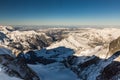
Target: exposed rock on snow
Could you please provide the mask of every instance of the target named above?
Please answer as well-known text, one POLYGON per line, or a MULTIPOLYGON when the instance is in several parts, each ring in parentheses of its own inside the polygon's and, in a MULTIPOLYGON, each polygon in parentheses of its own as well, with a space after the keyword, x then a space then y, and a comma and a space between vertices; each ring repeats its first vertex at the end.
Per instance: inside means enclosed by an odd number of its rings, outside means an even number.
POLYGON ((57 47, 59 48, 51 49, 43 49, 35 51, 29 51, 26 53, 25 54, 21 53, 19 54, 17 58, 24 58, 25 59, 27 63, 32 64, 38 64, 36 63, 46 64, 44 65, 56 62, 61 62, 69 56, 73 54, 75 52, 73 50, 68 48, 62 47, 57 47))
POLYGON ((95 55, 101 58, 106 58, 107 54, 109 50, 109 45, 111 42, 112 41, 116 39, 120 36, 120 31, 119 31, 120 29, 112 28, 95 29, 92 28, 88 28, 84 29, 77 29, 79 30, 69 32, 68 37, 63 39, 63 40, 60 41, 52 44, 48 47, 48 49, 55 48, 60 46, 64 46, 68 48, 70 48, 76 51, 75 55, 78 56, 88 55, 87 56, 95 55))
MULTIPOLYGON (((11 76, 12 76, 16 77, 14 76, 21 78, 25 80, 39 80, 39 78, 34 71, 33 71, 29 68, 25 62, 26 61, 22 58, 14 58, 16 57, 12 54, 12 50, 11 52, 10 50, 3 47, 1 47, 0 50, 0 63, 1 69, 0 67, 1 71, 0 73, 5 76, 5 74, 6 72, 9 76, 7 77, 11 76)), ((8 80, 9 80, 8 78, 4 78, 2 79, 8 80)), ((16 78, 15 78, 16 80, 21 80, 16 78)), ((11 78, 10 79, 15 79, 13 78, 9 77, 11 78)), ((0 78, 1 79, 3 78, 0 78)))
POLYGON ((10 39, 2 32, 0 32, 0 45, 7 45, 9 43, 10 39))
MULTIPOLYGON (((60 46, 64 46, 68 48, 74 49, 77 52, 76 55, 80 56, 81 52, 87 52, 87 51, 96 49, 97 46, 101 46, 105 49, 101 49, 103 50, 105 55, 107 55, 108 50, 108 46, 110 42, 116 39, 120 36, 119 31, 120 29, 114 28, 106 28, 100 29, 90 28, 80 29, 82 28, 74 29, 50 29, 38 30, 19 31, 12 29, 12 27, 2 26, 0 26, 1 28, 1 32, 3 32, 7 38, 9 38, 10 41, 8 41, 4 40, 9 43, 5 43, 13 52, 16 56, 22 51, 26 52, 27 51, 32 50, 41 49, 45 47, 47 47, 47 49, 50 49, 55 48, 60 46), (106 48, 106 52, 105 50, 106 48), (55 41, 57 42, 54 42, 55 41)), ((102 57, 99 55, 97 56, 103 58, 104 55, 102 55, 102 57)), ((98 51, 97 53, 99 54, 98 51)))
POLYGON ((0 79, 3 80, 23 80, 18 78, 17 78, 13 76, 14 77, 11 77, 7 75, 6 76, 6 72, 5 74, 3 69, 1 69, 2 66, 0 64, 0 79))
POLYGON ((52 41, 50 37, 46 36, 46 34, 42 33, 38 33, 34 31, 24 31, 22 32, 18 31, 14 31, 12 32, 6 36, 10 36, 8 37, 13 40, 8 46, 12 48, 12 49, 16 49, 20 51, 26 51, 38 49, 42 49, 41 48, 49 46, 52 41))
POLYGON ((109 28, 97 29, 93 28, 79 29, 53 29, 35 30, 21 31, 15 30, 11 27, 4 26, 0 26, 0 46, 1 44, 0 53, 0 62, 1 66, 5 67, 7 69, 1 68, 2 72, 2 73, 6 73, 10 75, 11 76, 16 76, 22 79, 27 80, 39 80, 40 77, 43 80, 117 80, 120 76, 119 71, 117 71, 117 69, 119 70, 119 62, 114 62, 112 61, 119 57, 120 52, 118 52, 119 50, 120 44, 119 46, 120 40, 120 29, 114 28, 109 28), (111 69, 116 67, 115 71, 111 69), (12 53, 16 55, 16 57, 12 55, 12 53), (106 55, 109 58, 105 59, 106 55), (113 71, 111 73, 107 73, 111 71, 113 71), (10 50, 6 49, 7 48, 11 49, 10 50), (2 46, 7 47, 3 48, 2 46))
POLYGON ((53 32, 54 31, 45 30, 47 31, 43 31, 35 30, 37 31, 32 30, 26 31, 20 31, 12 29, 12 27, 6 26, 0 26, 0 42, 1 44, 6 46, 11 49, 13 53, 17 56, 18 54, 19 53, 23 51, 25 52, 30 50, 34 50, 38 49, 38 50, 45 47, 49 46, 52 42, 59 40, 60 40, 65 37, 61 34, 63 33, 62 30, 57 30, 53 32))
POLYGON ((110 42, 109 47, 109 52, 106 54, 108 54, 107 57, 108 57, 114 54, 115 52, 120 51, 120 37, 118 37, 118 38, 110 42))
POLYGON ((112 62, 111 64, 104 68, 104 70, 100 73, 102 74, 98 76, 97 80, 119 80, 120 78, 120 62, 112 62))
POLYGON ((25 80, 41 80, 39 78, 34 71, 31 70, 27 65, 23 59, 20 59, 14 58, 7 54, 0 54, 0 63, 2 66, 1 70, 2 68, 6 74, 7 73, 9 76, 15 76, 21 78, 25 80))
MULTIPOLYGON (((120 55, 120 51, 118 52, 117 52, 111 56, 111 57, 106 60, 101 59, 95 56, 89 57, 83 57, 85 56, 81 57, 76 57, 74 56, 68 57, 67 61, 64 62, 66 66, 67 67, 71 69, 71 70, 77 74, 80 79, 81 80, 97 80, 95 79, 102 80, 113 80, 112 77, 113 76, 115 75, 113 75, 112 75, 110 79, 104 79, 106 78, 99 79, 101 78, 100 75, 103 76, 110 74, 111 73, 101 74, 101 70, 102 72, 106 67, 112 63, 114 59, 115 59, 120 55)), ((116 75, 117 76, 113 78, 117 78, 114 80, 116 80, 120 77, 116 75)), ((116 73, 118 72, 112 71, 114 73, 112 74, 116 73)))

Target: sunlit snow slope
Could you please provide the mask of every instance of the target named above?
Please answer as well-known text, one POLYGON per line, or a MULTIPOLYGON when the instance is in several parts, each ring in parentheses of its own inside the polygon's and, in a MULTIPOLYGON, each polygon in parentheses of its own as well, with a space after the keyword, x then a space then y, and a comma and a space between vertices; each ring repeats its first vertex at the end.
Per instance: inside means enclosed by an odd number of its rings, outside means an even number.
POLYGON ((120 75, 119 70, 119 65, 120 67, 119 61, 120 47, 119 42, 120 44, 120 29, 116 28, 103 28, 99 29, 95 28, 55 28, 40 30, 26 30, 22 31, 16 30, 13 27, 9 26, 0 26, 0 76, 0 80, 17 80, 21 79, 26 80, 118 80, 120 75), (112 72, 112 68, 116 70, 112 72))

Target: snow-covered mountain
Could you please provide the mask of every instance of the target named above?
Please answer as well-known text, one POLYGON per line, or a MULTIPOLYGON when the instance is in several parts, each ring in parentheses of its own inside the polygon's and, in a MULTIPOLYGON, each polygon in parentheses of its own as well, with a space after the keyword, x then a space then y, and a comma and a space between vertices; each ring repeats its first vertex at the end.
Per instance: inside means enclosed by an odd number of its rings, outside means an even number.
POLYGON ((29 68, 25 62, 25 60, 21 58, 16 58, 11 52, 11 51, 5 48, 0 48, 0 75, 1 73, 0 77, 1 75, 0 79, 3 80, 1 79, 8 80, 9 80, 9 77, 10 79, 11 80, 14 79, 19 80, 21 79, 19 79, 20 78, 25 80, 41 80, 39 78, 34 71, 29 68), (19 78, 18 79, 16 78, 14 78, 15 77, 19 77, 19 78), (10 76, 14 76, 13 77, 13 78, 10 77, 10 76), (4 75, 7 74, 9 75, 4 75))
MULTIPOLYGON (((90 56, 95 55, 101 58, 105 58, 107 54, 109 51, 109 44, 113 42, 113 40, 115 40, 120 36, 119 32, 120 33, 119 31, 120 29, 112 28, 95 29, 93 29, 95 28, 87 28, 83 29, 78 29, 74 31, 73 29, 73 31, 69 31, 68 37, 61 40, 62 41, 56 42, 52 44, 48 47, 47 47, 48 49, 55 48, 60 46, 64 46, 68 48, 70 48, 74 50, 75 50, 75 54, 73 55, 80 56, 90 56)), ((117 51, 112 52, 114 53, 117 51)))
POLYGON ((14 53, 17 57, 18 53, 22 52, 26 52, 26 51, 38 49, 38 50, 44 47, 47 47, 48 46, 55 41, 59 40, 63 38, 64 37, 60 35, 63 33, 59 33, 62 31, 61 30, 57 30, 53 32, 52 30, 48 31, 50 30, 46 30, 40 31, 42 30, 33 31, 35 30, 26 31, 22 31, 14 30, 14 28, 7 26, 9 27, 5 26, 0 26, 0 43, 5 46, 11 49, 13 53, 14 53))
MULTIPOLYGON (((28 30, 23 31, 15 30, 13 27, 9 26, 0 26, 0 58, 1 72, 0 70, 1 75, 9 76, 14 76, 13 79, 15 78, 17 80, 21 79, 28 80, 80 80, 118 80, 120 74, 118 70, 117 72, 117 68, 119 71, 119 56, 120 52, 119 51, 120 33, 120 29, 116 28, 104 28, 100 29, 94 28, 55 28, 39 30, 28 30), (115 67, 115 71, 111 69, 115 67), (107 73, 107 72, 111 72, 112 73, 107 73)), ((5 78, 6 79, 4 80, 8 80, 8 78, 5 78)), ((4 77, 2 78, 0 78, 0 79, 4 79, 4 77)), ((13 78, 11 77, 9 78, 11 79, 13 78)))

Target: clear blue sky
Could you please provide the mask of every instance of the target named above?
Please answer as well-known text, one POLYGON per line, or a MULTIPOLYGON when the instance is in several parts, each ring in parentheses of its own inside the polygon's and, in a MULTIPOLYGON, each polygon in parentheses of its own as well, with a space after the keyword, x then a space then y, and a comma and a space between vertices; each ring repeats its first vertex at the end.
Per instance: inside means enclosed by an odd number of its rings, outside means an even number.
POLYGON ((3 25, 24 25, 24 24, 29 25, 50 25, 48 24, 57 25, 120 25, 120 0, 0 0, 0 24, 3 25))

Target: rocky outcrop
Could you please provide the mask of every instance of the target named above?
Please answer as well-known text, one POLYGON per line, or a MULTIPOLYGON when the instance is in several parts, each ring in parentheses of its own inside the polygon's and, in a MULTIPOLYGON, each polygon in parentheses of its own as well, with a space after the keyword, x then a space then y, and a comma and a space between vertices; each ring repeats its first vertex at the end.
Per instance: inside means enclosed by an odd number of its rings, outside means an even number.
MULTIPOLYGON (((114 68, 112 64, 113 60, 117 58, 120 54, 120 51, 117 52, 112 55, 112 56, 105 60, 103 59, 101 59, 95 56, 89 57, 80 56, 82 57, 76 57, 72 56, 68 57, 68 59, 64 61, 65 66, 69 68, 74 72, 77 74, 80 79, 81 80, 97 80, 95 79, 102 80, 118 80, 119 76, 119 71, 116 72, 116 68, 115 71, 113 69, 112 72, 111 73, 107 73, 107 71, 111 71, 112 70, 108 70, 113 68, 108 67, 111 66, 114 68), (110 77, 110 76, 108 77, 109 74, 113 75, 110 77), (104 77, 105 76, 107 77, 104 77)), ((115 67, 119 68, 119 64, 118 66, 115 67)))
POLYGON ((46 65, 52 63, 56 62, 56 60, 52 59, 48 59, 42 56, 38 56, 37 53, 36 53, 33 51, 28 51, 28 52, 24 54, 22 53, 18 53, 20 54, 16 57, 19 59, 24 59, 27 64, 38 64, 38 63, 46 65))
POLYGON ((4 45, 9 43, 10 41, 10 39, 2 32, 0 32, 0 45, 4 45))
MULTIPOLYGON (((11 51, 4 49, 0 49, 0 64, 4 67, 1 69, 5 69, 5 73, 6 73, 11 76, 16 76, 22 79, 27 80, 39 80, 38 76, 34 71, 29 68, 27 64, 31 64, 35 66, 35 65, 44 64, 44 66, 50 65, 55 63, 62 64, 62 68, 65 68, 64 65, 71 70, 77 75, 80 80, 117 80, 120 74, 119 71, 119 62, 112 63, 114 59, 118 58, 120 52, 116 52, 120 50, 120 34, 119 29, 112 29, 114 28, 108 29, 60 29, 56 29, 36 30, 31 30, 33 29, 26 30, 22 30, 20 31, 12 29, 12 27, 0 26, 0 43, 6 47, 7 47, 12 50, 11 51), (109 47, 109 56, 107 59, 103 59, 107 52, 107 51, 109 47), (14 55, 14 57, 8 54, 13 52, 16 56, 16 58, 14 55), (102 58, 99 56, 103 56, 102 58), (111 69, 114 68, 114 70, 111 69)), ((37 71, 38 67, 36 70, 37 71)))
POLYGON ((16 57, 18 58, 22 59, 21 58, 25 59, 26 63, 31 64, 44 64, 45 65, 57 62, 61 62, 69 56, 73 54, 75 52, 73 50, 68 48, 62 47, 57 47, 59 48, 49 49, 44 49, 33 51, 29 51, 25 53, 18 53, 20 54, 16 57))
POLYGON ((110 64, 106 67, 105 67, 101 73, 102 74, 97 77, 97 80, 119 80, 120 78, 120 62, 113 62, 110 64))
POLYGON ((26 31, 28 32, 24 31, 22 32, 16 31, 14 31, 9 34, 8 35, 9 38, 12 39, 12 43, 11 41, 7 46, 13 51, 14 51, 16 52, 12 52, 17 56, 20 50, 21 51, 25 51, 34 50, 38 49, 38 50, 44 47, 45 47, 49 46, 52 42, 52 39, 45 34, 43 33, 38 33, 34 31, 26 31))
POLYGON ((109 50, 107 54, 108 54, 107 57, 108 57, 114 54, 115 52, 120 51, 120 37, 118 37, 118 38, 110 42, 109 46, 109 50))
POLYGON ((7 54, 0 54, 0 64, 4 67, 1 69, 4 69, 5 73, 6 73, 11 76, 15 76, 25 80, 40 80, 36 73, 31 69, 28 67, 24 60, 24 59, 21 58, 21 59, 14 58, 7 54))

